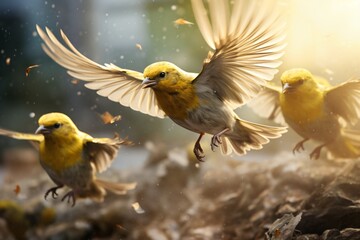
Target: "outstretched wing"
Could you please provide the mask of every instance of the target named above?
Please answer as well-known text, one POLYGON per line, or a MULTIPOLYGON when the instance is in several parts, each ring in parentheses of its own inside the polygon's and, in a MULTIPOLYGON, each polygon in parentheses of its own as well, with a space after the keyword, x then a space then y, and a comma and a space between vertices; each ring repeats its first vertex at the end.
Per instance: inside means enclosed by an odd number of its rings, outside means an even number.
POLYGON ((354 124, 359 121, 360 115, 360 80, 349 80, 339 85, 328 89, 325 93, 325 101, 330 110, 334 113, 340 116, 352 124, 354 124))
POLYGON ((22 133, 8 130, 2 129, 0 129, 0 135, 1 135, 9 137, 20 140, 26 140, 30 141, 31 144, 37 151, 39 147, 39 143, 44 140, 44 136, 41 134, 34 134, 22 133))
POLYGON ((2 129, 0 129, 0 135, 8 136, 9 137, 20 140, 27 140, 36 142, 40 142, 44 140, 44 136, 40 134, 34 134, 22 133, 8 130, 2 129))
POLYGON ((147 88, 144 89, 142 85, 143 75, 138 72, 126 69, 119 68, 113 64, 109 64, 101 65, 91 60, 83 55, 74 47, 65 34, 61 30, 61 35, 64 41, 65 46, 61 43, 58 40, 50 30, 46 27, 46 33, 37 25, 36 27, 38 32, 44 43, 42 47, 46 54, 59 64, 68 70, 68 74, 77 79, 78 79, 88 82, 84 85, 89 89, 98 90, 97 93, 102 96, 107 97, 111 100, 133 109, 152 116, 163 118, 165 114, 159 107, 153 91, 147 88))
POLYGON ((207 91, 212 90, 225 102, 229 104, 232 108, 237 108, 256 94, 261 89, 261 85, 265 85, 265 80, 272 80, 274 76, 278 71, 277 69, 282 62, 278 60, 283 54, 283 50, 285 46, 284 40, 285 36, 284 31, 284 25, 272 6, 275 2, 254 0, 248 1, 236 1, 230 6, 227 1, 209 0, 209 4, 210 20, 207 14, 207 12, 202 0, 192 0, 192 4, 195 17, 200 30, 206 42, 215 52, 209 55, 204 63, 203 70, 193 82, 198 86, 198 91, 207 91))
POLYGON ((248 106, 257 114, 262 117, 272 120, 284 126, 286 126, 287 125, 281 110, 280 102, 280 98, 281 88, 276 86, 273 86, 269 84, 263 87, 263 88, 255 98, 248 102, 248 106))
POLYGON ((121 145, 125 145, 129 144, 129 142, 118 137, 117 135, 113 138, 93 138, 89 135, 82 132, 79 134, 83 134, 85 152, 86 152, 96 171, 100 173, 104 171, 111 165, 112 161, 116 156, 119 149, 121 145))

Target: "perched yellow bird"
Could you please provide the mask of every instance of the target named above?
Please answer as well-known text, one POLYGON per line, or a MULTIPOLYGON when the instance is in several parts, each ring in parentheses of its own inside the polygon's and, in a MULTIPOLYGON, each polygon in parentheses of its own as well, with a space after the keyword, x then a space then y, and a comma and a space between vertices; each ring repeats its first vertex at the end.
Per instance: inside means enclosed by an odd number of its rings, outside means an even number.
POLYGON ((97 93, 123 105, 144 113, 161 118, 168 116, 176 123, 189 130, 200 134, 193 150, 198 160, 202 160, 204 156, 200 141, 205 133, 213 135, 211 142, 212 149, 221 145, 222 153, 227 154, 234 152, 240 155, 251 149, 259 149, 271 139, 279 137, 287 130, 283 127, 274 127, 257 124, 240 119, 234 111, 259 92, 266 80, 272 80, 277 71, 284 48, 284 25, 274 10, 271 1, 234 1, 230 4, 226 1, 210 0, 209 5, 210 21, 203 1, 193 0, 192 5, 196 21, 205 40, 209 46, 215 52, 209 52, 204 62, 201 73, 189 73, 169 62, 157 62, 146 67, 143 73, 117 67, 113 64, 100 65, 87 58, 76 49, 61 30, 61 34, 66 46, 62 45, 47 27, 45 32, 37 25, 37 31, 44 42, 43 49, 54 61, 66 68, 71 76, 87 82, 85 86, 91 89, 98 90, 97 93))
POLYGON ((136 183, 130 183, 126 184, 109 182, 95 178, 95 172, 102 172, 108 168, 116 155, 120 146, 127 143, 117 136, 113 139, 107 138, 94 138, 87 134, 80 131, 69 117, 61 113, 49 113, 40 117, 39 121, 39 127, 34 134, 29 134, 21 133, 0 129, 0 135, 5 135, 16 139, 32 141, 39 151, 41 164, 50 177, 57 186, 50 189, 45 193, 45 200, 50 192, 55 200, 57 196, 56 190, 65 186, 72 188, 62 199, 62 201, 67 198, 69 203, 71 199, 74 207, 77 198, 84 198, 88 197, 102 202, 107 190, 117 194, 125 194, 127 190, 135 189, 136 183))
POLYGON ((320 142, 322 143, 311 152, 310 158, 316 159, 319 158, 322 148, 326 146, 332 157, 343 158, 351 158, 360 156, 360 132, 350 127, 359 120, 360 114, 360 80, 349 80, 335 87, 331 86, 326 79, 312 75, 308 70, 302 69, 292 69, 283 73, 281 77, 282 88, 268 84, 259 95, 250 104, 255 112, 262 116, 276 121, 281 124, 287 124, 305 139, 296 144, 293 150, 294 153, 304 149, 303 144, 310 139, 320 142))

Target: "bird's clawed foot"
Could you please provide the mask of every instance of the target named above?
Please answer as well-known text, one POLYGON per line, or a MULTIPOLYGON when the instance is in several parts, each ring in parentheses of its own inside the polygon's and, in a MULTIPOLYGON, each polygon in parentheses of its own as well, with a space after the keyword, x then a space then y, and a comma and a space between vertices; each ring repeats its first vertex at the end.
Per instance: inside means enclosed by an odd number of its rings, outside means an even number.
POLYGON ((200 133, 200 135, 195 144, 194 147, 193 151, 195 155, 198 160, 198 161, 203 162, 204 160, 204 156, 205 158, 204 152, 200 144, 200 141, 202 137, 204 134, 205 133, 200 133))
POLYGON ((220 144, 222 144, 221 137, 224 133, 230 130, 229 128, 226 128, 217 134, 213 135, 212 139, 211 140, 211 150, 214 151, 215 151, 215 147, 219 147, 220 144))
POLYGON ((320 157, 321 149, 327 144, 323 144, 317 147, 312 151, 310 155, 310 159, 314 159, 315 160, 319 158, 320 157))
POLYGON ((215 151, 215 147, 219 147, 219 144, 223 144, 222 143, 221 139, 219 135, 214 135, 211 140, 211 150, 214 151, 215 151))
POLYGON ((205 158, 204 152, 199 142, 196 142, 194 147, 193 151, 197 159, 202 162, 204 161, 204 156, 205 158))
POLYGON ((73 208, 76 202, 75 192, 73 190, 69 192, 65 195, 64 196, 61 200, 62 201, 63 201, 67 198, 68 200, 67 201, 69 204, 71 200, 72 202, 72 206, 73 208))
POLYGON ((63 187, 63 185, 58 185, 58 186, 51 188, 48 190, 46 192, 44 196, 45 201, 46 200, 48 195, 49 195, 50 192, 51 194, 53 199, 56 199, 58 195, 56 191, 58 191, 56 190, 63 187))
POLYGON ((305 142, 309 140, 309 138, 306 138, 296 144, 294 148, 293 149, 293 154, 297 153, 295 152, 300 152, 301 150, 305 150, 304 146, 303 145, 305 142))

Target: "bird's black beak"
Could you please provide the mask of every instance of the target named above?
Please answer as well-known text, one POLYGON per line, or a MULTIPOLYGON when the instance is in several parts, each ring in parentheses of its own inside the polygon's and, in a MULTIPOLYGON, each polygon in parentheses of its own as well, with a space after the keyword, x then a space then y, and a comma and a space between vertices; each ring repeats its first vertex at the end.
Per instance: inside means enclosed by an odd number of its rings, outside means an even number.
POLYGON ((46 135, 51 133, 51 129, 48 128, 42 125, 41 124, 35 132, 35 134, 41 134, 46 135))
POLYGON ((285 83, 284 85, 283 83, 282 92, 282 93, 286 93, 291 92, 294 88, 295 87, 289 84, 290 83, 285 83))
POLYGON ((143 89, 144 88, 147 88, 156 86, 157 85, 157 81, 149 78, 147 77, 143 80, 142 85, 144 85, 143 89))

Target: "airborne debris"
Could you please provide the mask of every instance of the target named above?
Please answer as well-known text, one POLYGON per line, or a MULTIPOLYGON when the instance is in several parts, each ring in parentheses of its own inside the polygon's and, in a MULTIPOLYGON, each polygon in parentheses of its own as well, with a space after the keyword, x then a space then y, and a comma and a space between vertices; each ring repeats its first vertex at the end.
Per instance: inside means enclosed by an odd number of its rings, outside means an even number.
POLYGON ((116 227, 122 230, 127 231, 128 231, 126 228, 119 224, 116 224, 116 227))
POLYGON ((136 202, 132 204, 132 206, 136 213, 140 214, 144 214, 145 212, 145 211, 140 205, 138 202, 136 202))
POLYGON ((332 69, 326 68, 324 69, 326 70, 324 70, 326 74, 330 75, 334 75, 334 71, 330 70, 332 69))
POLYGON ((6 65, 10 65, 11 61, 11 58, 9 56, 8 59, 7 57, 5 61, 6 65))
POLYGON ((14 192, 17 196, 20 192, 21 190, 21 189, 19 185, 17 184, 15 187, 14 192))
POLYGON ((41 65, 32 65, 28 67, 25 72, 26 77, 28 77, 31 69, 39 67, 41 65))
POLYGON ((138 43, 137 42, 136 47, 137 49, 142 50, 142 46, 138 43))
POLYGON ((79 83, 79 80, 75 79, 74 79, 70 81, 72 82, 71 83, 75 85, 79 83))
POLYGON ((182 18, 180 18, 176 20, 175 19, 174 23, 176 26, 181 25, 191 25, 195 24, 182 18))
POLYGON ((118 115, 114 116, 107 111, 105 112, 104 113, 100 115, 104 124, 112 124, 117 121, 121 120, 121 115, 118 115))

